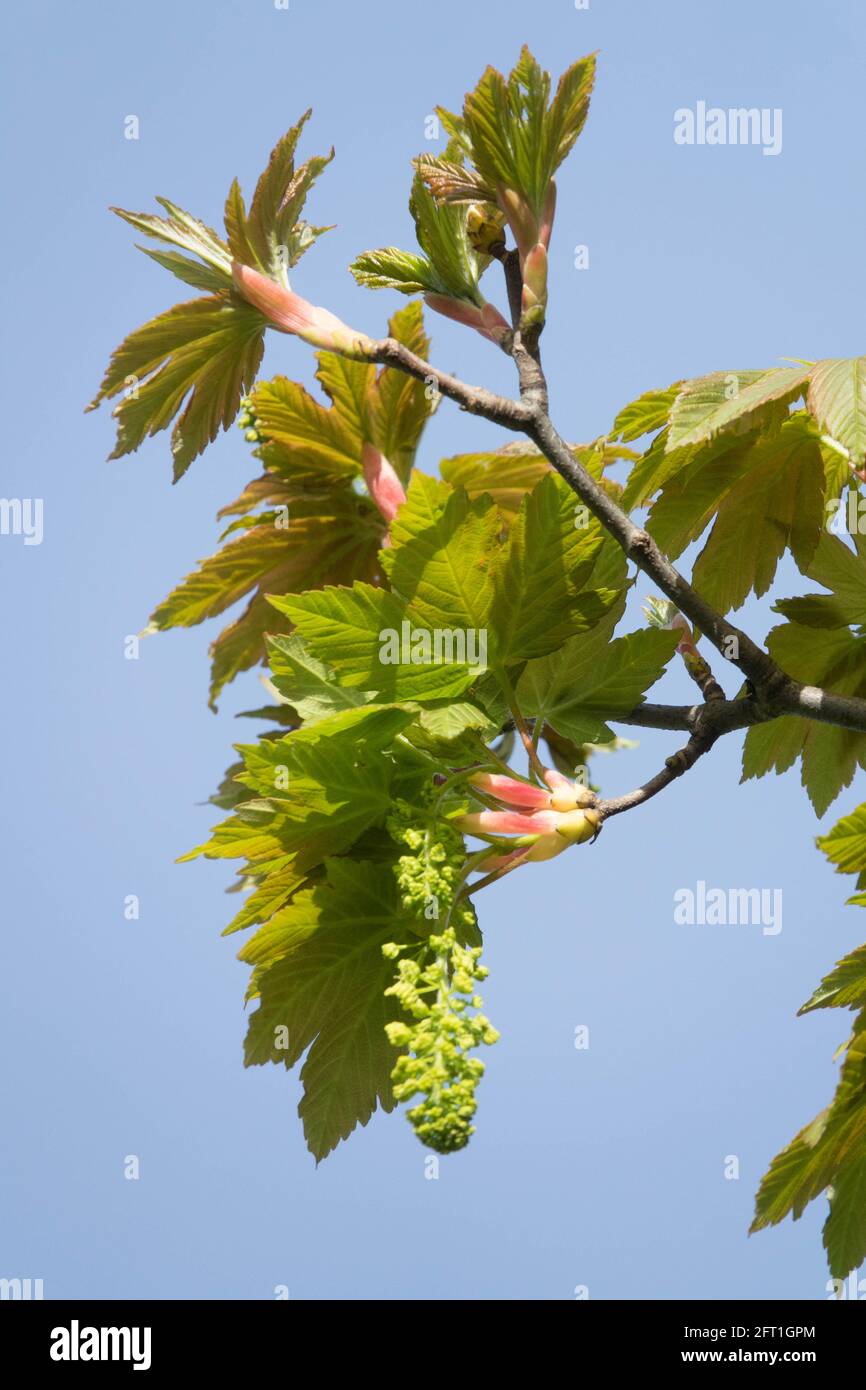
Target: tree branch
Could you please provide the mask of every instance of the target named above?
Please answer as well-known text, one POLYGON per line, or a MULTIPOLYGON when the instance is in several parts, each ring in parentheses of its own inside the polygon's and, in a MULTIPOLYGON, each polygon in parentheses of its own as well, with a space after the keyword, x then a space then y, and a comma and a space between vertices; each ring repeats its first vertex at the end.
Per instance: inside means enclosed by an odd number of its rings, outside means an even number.
POLYGON ((654 777, 637 789, 620 797, 598 800, 595 809, 603 822, 610 817, 632 809, 652 798, 691 768, 713 745, 716 735, 695 733, 683 748, 666 759, 664 768, 654 777))
POLYGON ((483 417, 510 430, 524 432, 532 419, 533 408, 531 403, 498 395, 484 388, 470 385, 434 367, 395 339, 387 338, 375 342, 367 360, 398 369, 428 385, 433 385, 441 394, 454 401, 466 412, 483 417))

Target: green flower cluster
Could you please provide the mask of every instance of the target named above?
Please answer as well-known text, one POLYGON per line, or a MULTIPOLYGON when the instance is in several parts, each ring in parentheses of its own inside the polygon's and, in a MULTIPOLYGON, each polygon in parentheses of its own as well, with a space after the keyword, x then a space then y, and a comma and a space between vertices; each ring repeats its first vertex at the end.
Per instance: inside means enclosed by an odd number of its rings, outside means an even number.
POLYGON ((244 432, 244 437, 248 442, 256 444, 264 442, 258 430, 252 407, 252 401, 247 397, 243 397, 240 403, 240 412, 236 423, 244 432))
MULTIPOLYGON (((401 1102, 422 1094, 422 1101, 407 1113, 420 1142, 443 1154, 464 1148, 475 1129, 471 1122, 477 1107, 475 1092, 485 1064, 468 1053, 478 1045, 495 1043, 500 1035, 480 1011, 483 1002, 475 991, 475 982, 486 977, 488 972, 479 962, 481 949, 460 946, 450 925, 440 934, 429 937, 426 963, 412 955, 399 959, 397 980, 385 993, 396 998, 414 1022, 393 1022, 385 1026, 391 1044, 404 1050, 392 1073, 395 1097, 401 1102)), ((406 948, 392 943, 382 947, 385 956, 396 960, 406 948)))
POLYGON ((420 811, 402 799, 395 800, 393 812, 387 819, 386 827, 392 839, 407 851, 397 859, 394 869, 403 909, 419 922, 453 921, 456 928, 473 929, 475 922, 474 911, 468 903, 455 905, 455 899, 462 882, 465 860, 465 849, 462 835, 445 820, 436 819, 432 802, 438 795, 437 788, 432 788, 424 795, 426 804, 420 811))

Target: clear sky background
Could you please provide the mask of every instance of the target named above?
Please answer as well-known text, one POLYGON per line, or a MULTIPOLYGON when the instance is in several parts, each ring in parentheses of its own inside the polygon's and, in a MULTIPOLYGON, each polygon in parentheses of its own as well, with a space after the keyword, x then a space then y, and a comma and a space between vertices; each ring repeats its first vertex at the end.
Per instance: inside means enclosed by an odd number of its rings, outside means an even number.
MULTIPOLYGON (((304 154, 338 148, 308 207, 312 220, 339 224, 294 272, 295 289, 373 333, 402 299, 356 288, 345 266, 362 248, 410 243, 409 159, 424 147, 424 119, 437 102, 455 108, 488 62, 508 69, 525 40, 555 75, 581 54, 601 49, 598 83, 586 131, 561 174, 546 352, 555 418, 567 438, 592 439, 634 395, 684 376, 864 351, 864 8, 853 1, 731 0, 724 6, 687 0, 514 3, 299 0, 154 0, 134 6, 91 2, 6 7, 2 127, 5 191, 3 496, 44 498, 43 545, 2 536, 2 1087, 0 1276, 43 1278, 46 1297, 270 1298, 281 1283, 298 1299, 571 1299, 580 1284, 595 1298, 826 1298, 819 1200, 799 1223, 746 1239, 754 1190, 771 1156, 830 1099, 845 1016, 793 1016, 834 960, 863 940, 866 922, 811 841, 864 798, 862 776, 818 824, 795 774, 740 787, 738 734, 651 806, 614 821, 596 845, 513 876, 483 896, 488 1011, 504 1036, 488 1054, 475 1139, 427 1181, 424 1153, 402 1115, 377 1116, 316 1171, 297 1121, 298 1082, 278 1068, 242 1070, 244 968, 220 933, 232 910, 227 866, 173 863, 218 817, 203 803, 251 726, 233 715, 261 701, 255 674, 230 687, 215 718, 206 709, 208 627, 152 638, 130 662, 122 648, 177 579, 216 546, 215 513, 256 471, 238 431, 219 441, 173 489, 167 436, 110 465, 110 415, 83 416, 111 350, 125 333, 186 293, 141 253, 108 204, 149 211, 162 193, 216 225, 233 175, 250 189, 276 138, 313 104, 304 154), (672 113, 698 102, 783 109, 783 152, 675 145, 672 113), (702 879, 712 886, 782 888, 784 928, 676 926, 672 894, 702 879), (140 896, 140 920, 124 920, 124 897, 140 896), (590 269, 573 269, 575 245, 590 247, 590 269), (140 1180, 123 1178, 128 1154, 140 1158, 140 1180), (576 1026, 590 1027, 590 1049, 574 1049, 576 1026), (726 1156, 739 1157, 739 1180, 724 1179, 726 1156), (123 138, 129 114, 140 118, 140 139, 123 138)), ((470 332, 440 320, 431 325, 438 364, 510 390, 509 364, 470 332)), ((442 403, 418 462, 504 442, 494 429, 442 403)), ((603 761, 604 791, 622 792, 656 771, 678 736, 642 733, 640 750, 603 761)), ((312 361, 301 343, 271 335, 264 367, 312 382, 312 361)), ((740 621, 759 638, 773 622, 765 604, 749 603, 740 621)), ((693 698, 678 670, 658 690, 673 701, 693 698)), ((787 567, 780 595, 809 587, 787 567)))

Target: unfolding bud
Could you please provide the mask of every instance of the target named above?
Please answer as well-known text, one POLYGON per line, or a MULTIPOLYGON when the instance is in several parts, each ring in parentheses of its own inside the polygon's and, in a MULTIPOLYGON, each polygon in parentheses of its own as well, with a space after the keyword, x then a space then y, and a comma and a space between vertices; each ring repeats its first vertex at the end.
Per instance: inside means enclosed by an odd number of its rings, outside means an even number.
POLYGON ((506 775, 479 772, 474 774, 468 779, 469 783, 511 807, 535 809, 548 808, 552 805, 550 792, 542 788, 506 775))
POLYGON ((398 476, 389 461, 371 444, 364 443, 362 451, 362 463, 365 481, 372 498, 386 522, 390 525, 399 508, 406 500, 406 494, 398 476))
POLYGON ((523 263, 523 282, 521 328, 525 328, 542 324, 545 318, 547 303, 548 258, 546 248, 540 240, 526 256, 523 263))
POLYGON ((296 335, 314 346, 339 353, 344 356, 368 360, 375 346, 368 337, 349 327, 329 311, 313 304, 247 265, 232 261, 232 273, 236 288, 246 301, 261 312, 276 329, 296 335))
POLYGON ((497 186, 497 199, 515 239, 522 267, 525 258, 539 239, 539 228, 538 221, 524 198, 514 190, 501 185, 497 186))
POLYGON ((555 214, 557 193, 555 181, 551 180, 542 212, 539 228, 538 241, 548 249, 549 248, 555 214))
POLYGON ((494 343, 501 344, 512 331, 510 326, 498 310, 492 305, 486 302, 481 306, 477 306, 467 301, 436 293, 429 293, 424 296, 425 301, 430 308, 457 322, 473 328, 494 343))

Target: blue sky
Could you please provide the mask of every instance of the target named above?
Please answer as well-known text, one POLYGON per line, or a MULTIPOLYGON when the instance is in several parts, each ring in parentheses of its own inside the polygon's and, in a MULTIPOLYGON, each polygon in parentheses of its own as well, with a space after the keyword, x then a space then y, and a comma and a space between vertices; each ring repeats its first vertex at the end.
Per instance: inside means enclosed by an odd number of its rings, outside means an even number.
MULTIPOLYGON (((553 72, 600 48, 599 81, 586 131, 561 175, 546 348, 554 416, 567 438, 592 439, 635 394, 687 375, 864 351, 862 74, 866 16, 859 4, 732 0, 723 7, 684 0, 482 5, 292 0, 286 11, 265 0, 153 0, 147 5, 21 6, 10 39, 2 96, 8 244, 2 329, 7 348, 3 495, 44 498, 44 543, 0 536, 3 607, 3 1038, 0 1276, 43 1278, 46 1297, 270 1298, 280 1284, 296 1299, 570 1299, 582 1284, 593 1298, 826 1298, 819 1200, 799 1223, 746 1240, 754 1189, 769 1159, 830 1097, 844 1018, 793 1015, 832 962, 863 939, 863 920, 811 841, 865 795, 861 776, 818 824, 795 775, 739 787, 738 735, 650 807, 614 821, 594 847, 513 876, 483 896, 488 1011, 504 1037, 489 1054, 473 1144, 425 1179, 425 1155, 402 1116, 378 1117, 316 1171, 295 1116, 299 1084, 276 1068, 242 1070, 244 968, 219 934, 230 913, 229 871, 215 863, 174 864, 215 819, 204 802, 249 726, 232 717, 260 699, 253 674, 228 690, 216 718, 206 710, 208 627, 147 640, 138 661, 124 660, 123 640, 217 538, 214 514, 254 473, 238 431, 217 443, 173 489, 166 437, 110 465, 111 417, 83 415, 111 349, 127 331, 174 301, 176 283, 140 253, 108 204, 149 211, 162 193, 215 224, 233 175, 250 188, 277 136, 313 105, 304 152, 338 149, 308 208, 313 220, 338 224, 294 273, 296 289, 374 333, 399 299, 358 289, 345 267, 362 248, 410 243, 409 159, 425 147, 424 120, 437 102, 454 108, 488 62, 508 68, 525 40, 553 72), (784 928, 676 926, 672 895, 700 880, 715 886, 782 888, 784 928), (676 145, 673 112, 697 104, 782 109, 783 150, 676 145), (139 895, 140 920, 124 920, 126 895, 139 895), (574 269, 575 246, 589 246, 589 269, 574 269), (123 138, 126 116, 139 117, 140 139, 123 138), (590 1049, 574 1049, 577 1026, 590 1027, 590 1049), (140 1179, 123 1178, 128 1154, 139 1157, 140 1179), (726 1156, 738 1156, 740 1179, 724 1179, 726 1156)), ((508 363, 472 334, 442 320, 432 324, 435 361, 472 379, 511 390, 508 363)), ((502 443, 495 430, 442 404, 418 462, 502 443)), ((639 750, 603 762, 604 790, 625 791, 659 768, 677 736, 643 733, 639 750)), ((264 366, 312 383, 311 360, 300 343, 272 337, 264 366)), ((773 622, 766 605, 751 602, 739 617, 759 637, 773 622)), ((673 700, 693 698, 678 670, 658 689, 673 700)), ((788 567, 779 594, 799 591, 788 567)))

